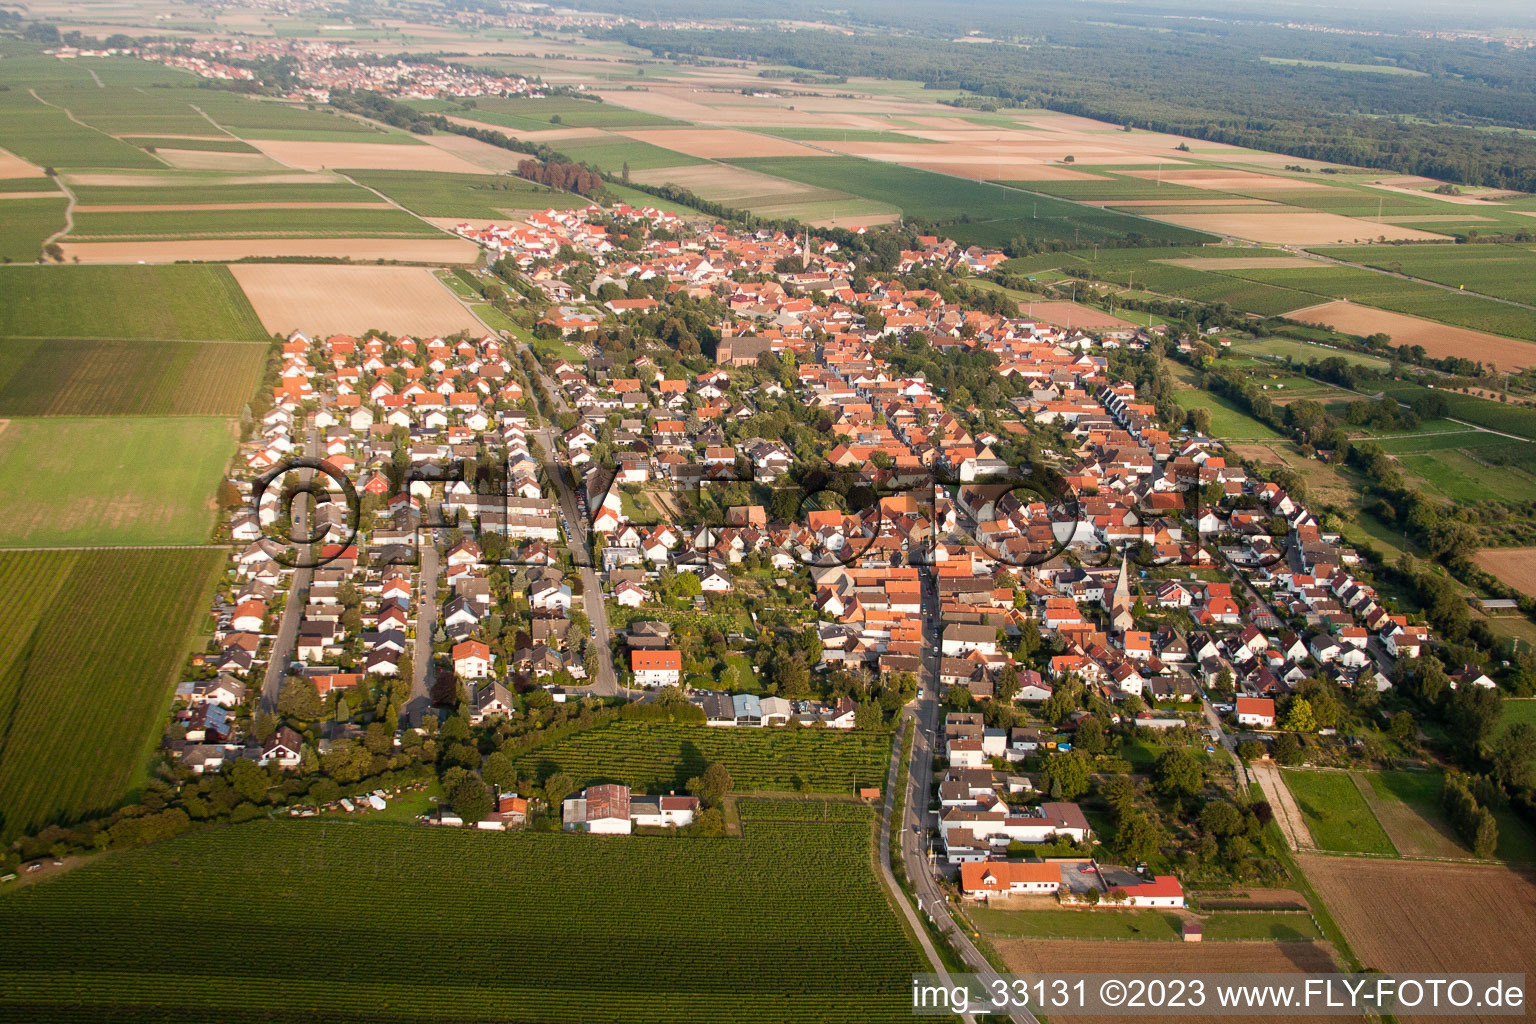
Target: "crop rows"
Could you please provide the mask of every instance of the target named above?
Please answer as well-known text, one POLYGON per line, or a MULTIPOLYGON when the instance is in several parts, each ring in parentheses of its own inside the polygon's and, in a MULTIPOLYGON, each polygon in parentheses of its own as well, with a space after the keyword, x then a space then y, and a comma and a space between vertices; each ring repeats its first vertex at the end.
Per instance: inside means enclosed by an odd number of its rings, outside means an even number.
POLYGON ((205 604, 207 580, 222 558, 221 550, 200 551, 106 551, 6 553, 0 556, 0 589, 7 597, 0 631, 0 697, 4 731, 0 736, 0 805, 7 834, 111 807, 144 769, 193 625, 205 604))
POLYGON ((740 800, 737 805, 739 815, 743 821, 761 821, 854 822, 869 822, 874 814, 869 804, 844 801, 769 799, 748 798, 740 800))
POLYGON ((598 727, 523 755, 518 761, 519 774, 543 779, 563 771, 581 785, 607 781, 623 782, 638 790, 678 790, 713 762, 725 764, 737 790, 796 790, 807 783, 813 791, 850 793, 858 787, 879 785, 885 773, 891 743, 889 733, 843 732, 820 729, 739 729, 638 722, 618 722, 598 727))
POLYGON ((143 342, 29 339, 0 342, 0 416, 66 415, 235 415, 250 401, 264 365, 267 350, 262 344, 238 342, 143 342))
POLYGON ((258 1004, 271 1019, 394 1017, 563 1021, 895 1020, 910 1016, 903 998, 917 959, 871 872, 868 825, 749 822, 741 839, 504 834, 407 826, 282 821, 205 831, 125 853, 0 900, 0 932, 29 938, 0 950, 0 1019, 60 1019, 59 1007, 123 1006, 114 1020, 167 1019, 193 1005, 205 1013, 227 1002, 230 1018, 258 1004), (196 920, 197 927, 160 927, 163 922, 196 920))

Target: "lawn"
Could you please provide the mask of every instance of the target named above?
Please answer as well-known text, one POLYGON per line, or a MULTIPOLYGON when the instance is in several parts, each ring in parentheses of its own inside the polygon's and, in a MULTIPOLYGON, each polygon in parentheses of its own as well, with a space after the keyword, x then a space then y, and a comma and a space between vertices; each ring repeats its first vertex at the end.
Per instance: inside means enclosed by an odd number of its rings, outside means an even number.
POLYGON ((816 792, 852 793, 859 787, 882 785, 890 756, 891 733, 788 728, 722 729, 697 726, 623 721, 602 725, 522 755, 517 762, 520 776, 542 779, 562 770, 581 785, 613 780, 646 790, 680 791, 714 761, 727 767, 738 790, 796 790, 805 782, 816 792))
POLYGON ((250 402, 265 364, 268 346, 254 342, 174 342, 25 339, 0 339, 0 417, 78 415, 209 415, 235 416, 250 402))
POLYGON ((373 188, 421 216, 506 219, 509 211, 517 211, 576 208, 586 205, 590 200, 573 193, 556 191, 511 175, 480 175, 411 171, 353 170, 344 172, 360 184, 373 188))
POLYGON ((709 1022, 748 1019, 766 1023, 910 1021, 910 977, 925 966, 872 871, 870 821, 756 821, 744 807, 742 838, 504 833, 358 821, 274 821, 208 830, 101 858, 53 880, 0 896, 0 933, 28 936, 0 953, 0 1016, 43 1021, 111 1012, 118 1022, 206 1017, 213 977, 220 1020, 508 1020, 595 1024, 630 1021, 709 1022), (282 921, 282 928, 251 928, 255 921, 282 921), (165 926, 194 919, 198 927, 165 926))
POLYGON ((87 338, 193 340, 265 340, 269 338, 252 307, 226 267, 213 265, 115 266, 0 266, 0 293, 7 297, 0 305, 0 337, 87 338))
POLYGON ((0 547, 72 545, 197 544, 206 542, 214 521, 214 489, 234 451, 235 440, 229 419, 208 417, 56 417, 11 419, 0 432, 0 491, 7 499, 0 507, 0 547))
POLYGON ((206 622, 212 579, 225 560, 224 551, 210 550, 23 552, 0 553, 0 587, 7 595, 7 614, 0 618, 0 801, 5 837, 63 818, 69 819, 110 809, 141 779, 164 722, 172 688, 197 627, 206 622))
POLYGON ((978 906, 966 908, 966 913, 980 931, 994 938, 1052 938, 1168 941, 1181 938, 1181 920, 1179 914, 1156 910, 1136 909, 1092 910, 1054 909, 1005 909, 978 906))
POLYGON ((1242 411, 1230 399, 1196 388, 1177 390, 1174 396, 1179 405, 1186 409, 1205 408, 1211 413, 1210 429, 1212 434, 1223 440, 1239 439, 1268 441, 1282 438, 1279 434, 1265 424, 1242 411))
MULTIPOLYGON (((1420 849, 1402 851, 1437 857, 1471 857, 1471 852, 1456 837, 1442 810, 1443 774, 1438 771, 1399 771, 1368 772, 1364 777, 1376 799, 1400 804, 1418 819, 1407 838, 1407 843, 1420 849)), ((1536 834, 1512 807, 1494 808, 1499 828, 1499 840, 1494 856, 1498 859, 1514 865, 1529 865, 1536 862, 1536 834)), ((1523 716, 1518 710, 1512 715, 1505 709, 1504 721, 1519 719, 1523 716)), ((1505 700, 1500 710, 1523 703, 1505 700)), ((1527 705, 1536 706, 1536 701, 1527 701, 1527 705)), ((1536 713, 1526 716, 1536 721, 1536 713)), ((1394 813, 1389 803, 1387 814, 1394 813)))
POLYGON ((944 224, 947 235, 968 243, 1000 245, 1017 236, 1075 241, 1078 245, 1140 236, 1149 242, 1199 243, 1210 239, 1201 233, 990 184, 856 157, 758 157, 728 161, 739 166, 821 188, 834 189, 899 207, 905 215, 944 224))
POLYGON ((1285 770, 1282 774, 1306 820, 1307 826, 1319 848, 1327 852, 1368 854, 1395 857, 1397 852, 1347 772, 1285 770))

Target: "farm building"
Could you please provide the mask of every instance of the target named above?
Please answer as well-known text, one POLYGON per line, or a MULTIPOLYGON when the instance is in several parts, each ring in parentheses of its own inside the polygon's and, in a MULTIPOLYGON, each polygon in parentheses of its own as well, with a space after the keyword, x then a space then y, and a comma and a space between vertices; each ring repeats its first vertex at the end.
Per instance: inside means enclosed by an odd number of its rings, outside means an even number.
POLYGON ((977 863, 963 863, 960 867, 962 896, 967 900, 982 901, 1008 897, 1015 894, 1051 895, 1056 893, 1061 883, 1061 869, 1057 863, 984 861, 977 863))

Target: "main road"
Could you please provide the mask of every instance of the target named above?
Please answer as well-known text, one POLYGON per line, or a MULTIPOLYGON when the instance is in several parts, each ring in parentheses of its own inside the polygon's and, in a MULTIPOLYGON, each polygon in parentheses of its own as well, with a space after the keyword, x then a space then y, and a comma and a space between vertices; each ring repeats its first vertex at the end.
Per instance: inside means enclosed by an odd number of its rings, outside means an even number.
MULTIPOLYGON (((918 697, 903 713, 903 718, 911 720, 916 730, 908 770, 908 781, 898 844, 908 880, 921 908, 964 961, 967 970, 990 982, 1000 976, 950 911, 950 898, 939 886, 928 853, 928 838, 939 823, 937 814, 931 807, 933 757, 936 751, 939 722, 939 668, 942 625, 936 579, 925 567, 922 571, 923 641, 918 697)), ((881 848, 883 857, 889 853, 891 822, 888 812, 882 822, 881 848)), ((1008 1018, 1018 1024, 1038 1024, 1036 1017, 1026 1009, 1017 1009, 1008 1018)))

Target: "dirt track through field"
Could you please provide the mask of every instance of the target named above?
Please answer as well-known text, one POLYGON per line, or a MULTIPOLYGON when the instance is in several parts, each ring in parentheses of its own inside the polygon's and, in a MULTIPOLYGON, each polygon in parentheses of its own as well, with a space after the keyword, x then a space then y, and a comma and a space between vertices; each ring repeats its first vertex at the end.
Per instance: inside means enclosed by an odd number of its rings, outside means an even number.
POLYGON ((1272 809, 1290 848, 1294 851, 1314 851, 1317 847, 1300 809, 1276 766, 1270 762, 1255 761, 1250 763, 1250 770, 1260 785, 1272 809))

